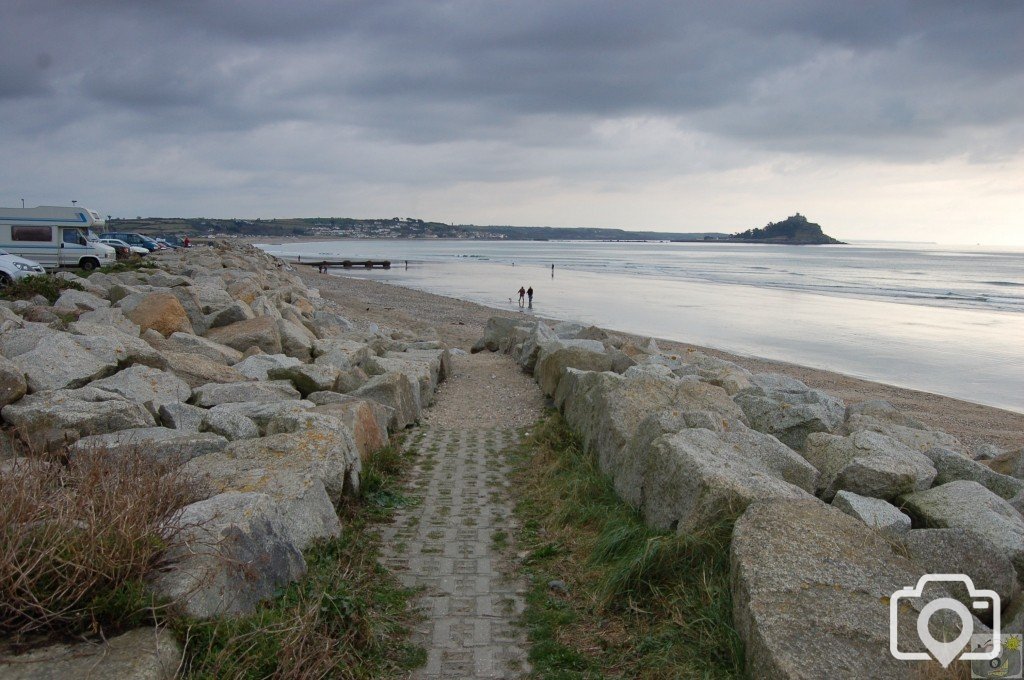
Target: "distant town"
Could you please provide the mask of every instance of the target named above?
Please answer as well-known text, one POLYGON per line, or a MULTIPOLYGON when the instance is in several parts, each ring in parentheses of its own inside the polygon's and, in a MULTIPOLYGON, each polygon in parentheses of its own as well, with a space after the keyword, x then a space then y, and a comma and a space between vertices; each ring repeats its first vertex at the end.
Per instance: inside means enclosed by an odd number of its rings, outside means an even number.
POLYGON ((261 219, 161 218, 140 216, 133 219, 109 218, 106 227, 112 231, 189 235, 194 237, 237 236, 279 238, 297 237, 309 239, 361 238, 366 239, 414 238, 420 239, 540 240, 658 240, 697 241, 727 238, 728 234, 714 232, 678 233, 591 228, 456 225, 407 217, 362 219, 333 217, 261 219))

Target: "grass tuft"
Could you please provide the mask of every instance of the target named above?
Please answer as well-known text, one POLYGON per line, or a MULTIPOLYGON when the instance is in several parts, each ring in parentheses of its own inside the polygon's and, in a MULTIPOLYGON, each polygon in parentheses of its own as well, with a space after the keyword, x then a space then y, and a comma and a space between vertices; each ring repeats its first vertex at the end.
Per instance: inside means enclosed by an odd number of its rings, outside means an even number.
POLYGON ((29 276, 15 280, 0 289, 0 298, 8 300, 28 300, 40 294, 47 299, 51 305, 56 301, 65 289, 84 290, 79 283, 46 274, 29 276))
POLYGON ((516 512, 522 526, 516 543, 528 553, 522 561, 533 581, 524 618, 531 644, 530 658, 535 678, 633 677, 638 678, 704 677, 711 678, 740 677, 744 674, 742 645, 733 627, 728 551, 733 521, 727 521, 686 536, 647 528, 638 512, 617 498, 609 479, 601 473, 595 460, 556 413, 537 425, 513 456, 518 493, 516 512), (556 592, 547 587, 551 580, 565 581, 568 593, 556 592))

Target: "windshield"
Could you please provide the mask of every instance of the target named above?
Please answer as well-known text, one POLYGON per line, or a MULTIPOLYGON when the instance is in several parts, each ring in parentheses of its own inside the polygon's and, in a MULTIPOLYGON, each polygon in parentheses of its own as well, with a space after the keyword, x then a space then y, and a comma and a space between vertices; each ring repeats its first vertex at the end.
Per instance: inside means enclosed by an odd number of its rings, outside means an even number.
POLYGON ((94 242, 99 240, 99 236, 91 229, 86 229, 86 238, 88 242, 94 242))

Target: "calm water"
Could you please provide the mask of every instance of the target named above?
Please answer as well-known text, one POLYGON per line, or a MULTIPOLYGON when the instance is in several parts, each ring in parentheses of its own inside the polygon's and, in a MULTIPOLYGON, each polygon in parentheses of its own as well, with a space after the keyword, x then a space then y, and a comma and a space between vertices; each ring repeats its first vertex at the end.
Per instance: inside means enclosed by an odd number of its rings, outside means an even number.
POLYGON ((521 285, 535 288, 535 312, 546 316, 578 320, 606 327, 709 346, 746 355, 782 360, 1024 412, 1024 249, 952 249, 935 246, 866 244, 830 247, 761 246, 738 244, 342 240, 325 242, 263 246, 271 253, 288 256, 392 259, 391 271, 348 270, 344 275, 368 278, 464 299, 507 310, 519 310, 510 300, 521 285))

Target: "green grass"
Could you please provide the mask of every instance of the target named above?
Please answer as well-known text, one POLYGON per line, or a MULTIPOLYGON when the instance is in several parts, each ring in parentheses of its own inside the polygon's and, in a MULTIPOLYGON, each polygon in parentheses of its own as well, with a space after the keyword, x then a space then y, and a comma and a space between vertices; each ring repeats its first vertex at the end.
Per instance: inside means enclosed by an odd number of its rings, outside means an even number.
POLYGON ((42 295, 52 304, 57 300, 62 292, 69 289, 83 290, 82 286, 75 282, 66 280, 46 274, 29 276, 13 281, 8 285, 0 289, 0 298, 10 300, 27 300, 37 295, 42 295))
POLYGON ((400 491, 401 481, 413 457, 394 444, 365 460, 360 495, 340 508, 344 530, 339 538, 319 541, 304 552, 308 570, 304 579, 289 585, 249 616, 201 621, 172 617, 169 622, 186 648, 186 665, 182 677, 195 679, 290 677, 371 678, 404 677, 409 670, 426 662, 426 651, 408 641, 408 628, 415 619, 408 602, 417 591, 403 587, 378 561, 380 545, 372 524, 388 520, 396 507, 407 502, 400 491))
POLYGON ((609 480, 599 471, 595 457, 585 451, 557 413, 538 425, 531 436, 512 454, 517 498, 516 512, 522 526, 515 538, 520 549, 528 551, 523 563, 532 581, 523 618, 531 644, 530 657, 534 678, 722 678, 743 677, 743 647, 733 627, 728 552, 732 522, 707 527, 697 535, 679 535, 648 529, 638 512, 617 498, 609 480), (566 582, 568 595, 547 588, 552 579, 566 582))

